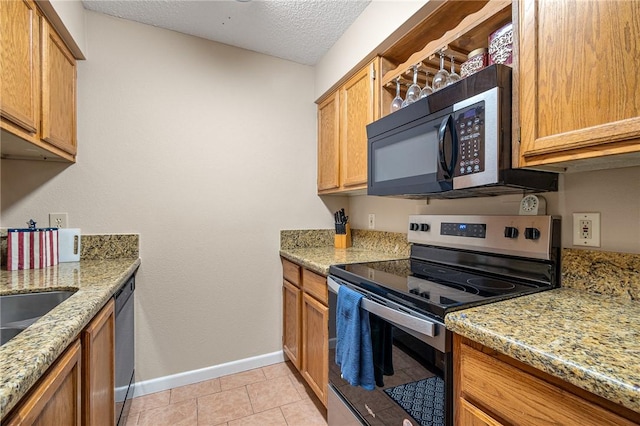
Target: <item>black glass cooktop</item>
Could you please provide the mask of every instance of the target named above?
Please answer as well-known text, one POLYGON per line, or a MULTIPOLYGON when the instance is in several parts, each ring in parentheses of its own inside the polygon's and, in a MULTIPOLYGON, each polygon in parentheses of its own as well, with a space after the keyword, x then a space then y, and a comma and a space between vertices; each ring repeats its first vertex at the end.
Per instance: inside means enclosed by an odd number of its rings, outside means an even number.
POLYGON ((455 267, 431 263, 416 259, 398 260, 330 266, 330 274, 341 278, 354 286, 358 287, 411 308, 442 318, 448 312, 494 301, 548 289, 552 287, 541 283, 527 282, 514 278, 466 270, 462 267, 455 267))

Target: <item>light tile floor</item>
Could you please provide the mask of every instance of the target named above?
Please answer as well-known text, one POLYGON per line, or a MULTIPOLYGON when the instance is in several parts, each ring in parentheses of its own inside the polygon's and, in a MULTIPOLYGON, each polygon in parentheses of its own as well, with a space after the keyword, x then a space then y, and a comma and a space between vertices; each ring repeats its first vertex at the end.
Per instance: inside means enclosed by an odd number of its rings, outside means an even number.
POLYGON ((304 426, 327 425, 326 410, 306 384, 304 380, 288 361, 268 366, 143 396, 133 399, 127 425, 178 426, 207 426, 269 426, 273 425, 304 426))

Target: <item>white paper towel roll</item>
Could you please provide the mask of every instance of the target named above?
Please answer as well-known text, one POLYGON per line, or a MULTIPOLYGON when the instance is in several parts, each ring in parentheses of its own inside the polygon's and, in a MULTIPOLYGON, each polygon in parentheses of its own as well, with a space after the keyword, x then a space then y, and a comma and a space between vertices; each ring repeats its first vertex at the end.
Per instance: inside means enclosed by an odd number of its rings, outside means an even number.
POLYGON ((80 260, 80 251, 81 247, 80 230, 79 228, 58 228, 59 254, 59 262, 75 262, 80 260))

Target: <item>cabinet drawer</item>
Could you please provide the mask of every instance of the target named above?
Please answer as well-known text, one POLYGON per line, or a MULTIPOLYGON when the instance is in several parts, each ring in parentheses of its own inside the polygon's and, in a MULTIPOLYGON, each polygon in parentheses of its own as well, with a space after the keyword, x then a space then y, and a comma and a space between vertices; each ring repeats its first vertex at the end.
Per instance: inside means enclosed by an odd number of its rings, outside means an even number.
POLYGON ((295 286, 300 286, 300 271, 301 267, 298 265, 287 260, 282 258, 283 271, 283 275, 285 279, 291 283, 297 285, 295 286))
POLYGON ((324 304, 328 304, 328 289, 327 284, 326 277, 317 274, 303 268, 303 290, 307 293, 312 295, 324 304))
POLYGON ((592 424, 603 425, 632 425, 633 423, 601 407, 557 387, 549 383, 466 345, 462 344, 460 348, 460 389, 461 397, 478 404, 488 414, 493 414, 510 424, 529 425, 555 424, 576 425, 592 424))

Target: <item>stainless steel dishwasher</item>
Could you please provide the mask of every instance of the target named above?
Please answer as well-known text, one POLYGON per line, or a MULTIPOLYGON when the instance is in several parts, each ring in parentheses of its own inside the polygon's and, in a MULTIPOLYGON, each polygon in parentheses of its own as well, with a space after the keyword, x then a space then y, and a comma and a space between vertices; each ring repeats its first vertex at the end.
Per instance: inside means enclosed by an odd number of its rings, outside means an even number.
POLYGON ((135 372, 134 365, 135 361, 134 308, 135 275, 126 280, 128 281, 114 293, 115 306, 115 413, 116 425, 124 425, 127 421, 130 406, 134 391, 134 384, 135 372))

